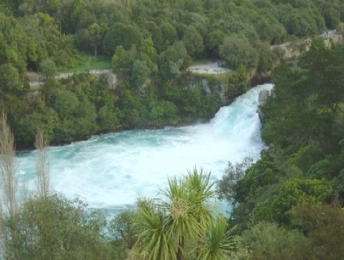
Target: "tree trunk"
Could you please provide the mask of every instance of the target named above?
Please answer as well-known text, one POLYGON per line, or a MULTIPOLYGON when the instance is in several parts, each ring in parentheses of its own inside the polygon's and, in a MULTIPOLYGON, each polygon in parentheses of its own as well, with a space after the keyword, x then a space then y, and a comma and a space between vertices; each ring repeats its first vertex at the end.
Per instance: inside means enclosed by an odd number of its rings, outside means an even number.
POLYGON ((36 185, 38 194, 43 197, 47 197, 49 192, 49 186, 50 180, 49 171, 49 167, 47 159, 47 142, 45 138, 44 133, 42 129, 38 129, 36 135, 35 146, 37 149, 36 173, 37 174, 36 185))
POLYGON ((2 186, 1 189, 3 196, 2 202, 4 207, 5 212, 4 213, 12 216, 16 213, 17 209, 17 203, 16 196, 17 187, 16 168, 15 155, 14 136, 10 128, 7 123, 7 118, 4 112, 0 120, 0 174, 2 186))
POLYGON ((185 244, 184 237, 185 236, 181 236, 179 239, 179 243, 178 250, 176 254, 177 260, 183 260, 184 258, 183 252, 185 244))

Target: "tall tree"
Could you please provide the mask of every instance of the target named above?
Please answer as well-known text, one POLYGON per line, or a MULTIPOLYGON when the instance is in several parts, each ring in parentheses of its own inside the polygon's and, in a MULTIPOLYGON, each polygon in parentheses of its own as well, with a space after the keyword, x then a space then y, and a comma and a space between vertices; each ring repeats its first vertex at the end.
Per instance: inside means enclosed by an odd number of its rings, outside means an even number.
POLYGON ((6 253, 6 241, 11 237, 11 233, 7 233, 2 227, 2 224, 6 217, 10 216, 14 216, 17 211, 18 207, 16 196, 17 187, 16 170, 15 154, 14 141, 14 137, 8 124, 7 123, 7 116, 3 111, 0 121, 0 169, 1 191, 0 212, 0 260, 6 253))
POLYGON ((106 33, 103 40, 103 50, 105 55, 112 57, 117 47, 121 45, 125 50, 129 50, 133 45, 137 46, 137 47, 141 45, 142 39, 141 33, 137 26, 123 24, 123 23, 116 22, 112 25, 106 33))
POLYGON ((200 57, 203 52, 204 48, 203 42, 203 38, 202 37, 193 26, 189 26, 186 30, 184 34, 183 41, 188 53, 191 57, 196 58, 200 57))
POLYGON ((229 257, 229 248, 233 250, 234 244, 229 243, 230 239, 227 232, 227 225, 223 222, 216 222, 216 213, 208 203, 213 198, 215 194, 212 188, 213 184, 210 181, 210 173, 205 173, 201 170, 195 169, 182 178, 173 178, 168 180, 168 186, 160 191, 164 198, 159 204, 151 201, 145 201, 138 204, 139 209, 138 218, 136 222, 139 232, 138 240, 134 248, 134 252, 145 259, 172 259, 177 260, 190 259, 228 259, 224 257, 229 257))
POLYGON ((39 195, 40 196, 47 197, 49 193, 50 176, 49 175, 49 167, 47 155, 47 146, 48 144, 46 138, 42 129, 38 129, 37 132, 36 137, 35 146, 37 150, 36 175, 37 173, 36 185, 37 191, 39 195))
POLYGON ((0 174, 2 185, 2 204, 6 210, 4 214, 12 216, 17 212, 18 206, 16 195, 17 189, 16 166, 15 155, 14 136, 7 122, 7 116, 3 112, 0 121, 0 174))
POLYGON ((232 69, 237 69, 241 64, 248 68, 255 68, 258 64, 258 55, 256 51, 252 46, 248 40, 248 39, 242 36, 236 35, 237 36, 232 36, 225 38, 222 44, 219 49, 219 54, 221 58, 225 60, 227 66, 232 69))
POLYGON ((57 68, 56 67, 55 62, 47 58, 43 60, 39 63, 40 71, 44 74, 46 78, 49 78, 54 77, 55 73, 57 72, 57 68))
POLYGON ((99 24, 97 23, 93 23, 93 24, 89 26, 87 30, 87 34, 89 38, 91 44, 94 48, 94 56, 97 56, 98 52, 98 47, 101 43, 106 32, 107 28, 107 24, 103 23, 99 24))

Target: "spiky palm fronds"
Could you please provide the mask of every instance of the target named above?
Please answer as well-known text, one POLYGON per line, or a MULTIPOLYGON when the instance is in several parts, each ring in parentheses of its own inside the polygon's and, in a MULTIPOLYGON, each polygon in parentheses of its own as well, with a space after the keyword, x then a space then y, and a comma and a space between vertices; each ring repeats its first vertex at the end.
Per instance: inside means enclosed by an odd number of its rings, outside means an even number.
POLYGON ((215 215, 215 211, 213 207, 208 204, 209 200, 215 198, 215 193, 213 189, 212 190, 214 183, 210 183, 210 172, 205 173, 202 168, 198 171, 195 167, 192 171, 188 171, 188 173, 185 177, 184 183, 189 193, 189 199, 192 203, 192 211, 198 222, 203 230, 206 230, 212 222, 215 215))
POLYGON ((235 255, 235 251, 237 248, 239 240, 237 237, 230 235, 234 228, 229 231, 226 220, 222 218, 217 218, 212 224, 210 228, 206 233, 204 237, 202 237, 200 241, 195 259, 198 260, 222 260, 237 259, 235 255))
POLYGON ((234 252, 231 249, 235 246, 234 241, 230 239, 225 221, 220 219, 209 204, 210 200, 215 197, 215 193, 212 188, 213 184, 210 180, 210 173, 204 173, 202 169, 200 171, 195 168, 182 178, 169 178, 167 187, 159 192, 166 198, 158 203, 148 200, 140 200, 138 204, 138 217, 136 221, 139 232, 139 237, 135 246, 129 255, 131 259, 154 260, 182 260, 187 258, 204 260, 209 259, 228 259, 228 253, 234 252), (220 258, 226 256, 227 258, 220 258))
POLYGON ((136 244, 134 251, 139 252, 140 259, 149 260, 155 260, 159 259, 164 260, 175 260, 175 253, 177 250, 177 246, 176 242, 173 238, 168 230, 167 226, 167 221, 166 217, 161 210, 157 208, 154 204, 149 201, 142 200, 138 204, 138 209, 139 213, 137 218, 135 221, 136 225, 141 231, 136 244))

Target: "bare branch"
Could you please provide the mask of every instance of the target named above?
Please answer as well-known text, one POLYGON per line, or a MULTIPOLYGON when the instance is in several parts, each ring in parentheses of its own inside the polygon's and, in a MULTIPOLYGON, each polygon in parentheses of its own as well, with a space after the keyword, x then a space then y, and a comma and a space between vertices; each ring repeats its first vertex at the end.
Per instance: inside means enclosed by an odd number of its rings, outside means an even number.
POLYGON ((37 153, 36 172, 37 174, 36 185, 38 193, 40 196, 47 197, 49 192, 50 179, 49 168, 49 164, 47 158, 47 149, 48 143, 46 139, 45 140, 44 132, 42 129, 38 129, 37 131, 35 143, 35 147, 37 148, 37 153))
POLYGON ((14 136, 10 128, 7 123, 7 117, 5 113, 2 113, 0 120, 0 174, 2 185, 2 189, 3 197, 2 202, 4 207, 4 211, 12 216, 16 213, 18 204, 17 203, 16 196, 17 187, 16 168, 15 153, 14 136))

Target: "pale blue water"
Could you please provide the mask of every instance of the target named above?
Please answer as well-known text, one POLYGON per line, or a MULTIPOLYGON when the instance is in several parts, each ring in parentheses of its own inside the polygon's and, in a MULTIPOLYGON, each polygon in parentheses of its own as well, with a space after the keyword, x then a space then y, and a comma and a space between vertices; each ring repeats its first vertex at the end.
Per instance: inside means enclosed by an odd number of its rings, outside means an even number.
MULTIPOLYGON (((234 162, 240 162, 244 157, 249 156, 256 160, 265 146, 260 137, 260 123, 256 111, 258 104, 258 94, 261 89, 272 89, 272 84, 266 84, 254 88, 237 99, 230 106, 222 107, 209 123, 175 128, 169 127, 159 130, 137 130, 106 134, 101 136, 94 136, 86 141, 76 142, 69 145, 49 148, 49 155, 51 179, 51 186, 54 191, 61 193, 71 199, 77 197, 87 201, 91 208, 117 209, 128 206, 133 205, 138 196, 153 197, 157 195, 157 189, 165 187, 168 177, 179 176, 196 167, 211 171, 213 180, 221 178, 229 161, 234 162)), ((19 171, 19 182, 26 185, 31 191, 34 186, 34 179, 36 151, 23 152, 18 155, 19 171)))

